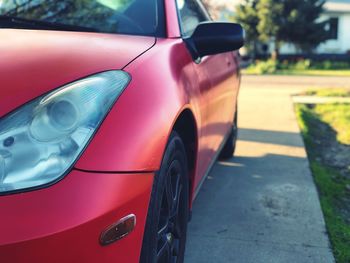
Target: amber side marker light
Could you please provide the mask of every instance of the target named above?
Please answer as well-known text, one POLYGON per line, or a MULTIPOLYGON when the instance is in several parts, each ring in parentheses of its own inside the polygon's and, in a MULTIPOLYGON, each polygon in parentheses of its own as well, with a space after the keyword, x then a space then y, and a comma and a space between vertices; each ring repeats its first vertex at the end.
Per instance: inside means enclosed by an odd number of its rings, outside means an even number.
POLYGON ((100 240, 100 244, 104 246, 112 243, 121 239, 126 236, 130 233, 132 232, 136 225, 136 217, 133 213, 121 219, 117 222, 109 227, 101 233, 100 240))

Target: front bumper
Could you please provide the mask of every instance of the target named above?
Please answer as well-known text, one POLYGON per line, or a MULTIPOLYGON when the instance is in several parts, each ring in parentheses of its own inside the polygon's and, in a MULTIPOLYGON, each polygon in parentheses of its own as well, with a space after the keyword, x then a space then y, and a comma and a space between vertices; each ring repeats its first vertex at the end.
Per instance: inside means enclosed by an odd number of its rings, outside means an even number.
POLYGON ((0 196, 0 262, 5 263, 9 262, 13 263, 22 262, 28 263, 55 262, 63 263, 78 262, 120 262, 135 263, 139 261, 145 224, 154 175, 153 173, 135 174, 89 173, 74 170, 62 180, 51 187, 26 193, 3 196, 0 196), (101 232, 121 218, 130 214, 136 214, 136 227, 128 236, 112 244, 102 247, 99 242, 101 232))

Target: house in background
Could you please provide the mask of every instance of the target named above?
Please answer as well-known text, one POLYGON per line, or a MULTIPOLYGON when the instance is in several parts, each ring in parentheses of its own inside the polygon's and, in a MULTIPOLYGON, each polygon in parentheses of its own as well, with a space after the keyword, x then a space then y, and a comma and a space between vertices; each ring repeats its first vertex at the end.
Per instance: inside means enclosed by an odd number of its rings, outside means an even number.
MULTIPOLYGON (((320 19, 322 21, 326 21, 326 28, 329 33, 329 39, 318 46, 315 51, 316 54, 324 55, 328 54, 333 55, 350 55, 350 0, 328 0, 324 6, 325 11, 324 12, 320 19)), ((281 55, 288 54, 299 54, 300 52, 291 44, 283 44, 280 51, 281 55)), ((268 50, 272 50, 273 46, 271 44, 268 50)))
MULTIPOLYGON (((334 54, 343 55, 345 54, 350 55, 350 0, 328 0, 323 8, 325 9, 324 13, 319 20, 323 21, 327 21, 326 28, 329 33, 329 40, 326 41, 319 45, 315 51, 316 54, 334 54)), ((297 54, 300 52, 291 44, 284 44, 280 49, 281 54, 297 54)))
MULTIPOLYGON (((324 13, 320 16, 320 21, 326 21, 326 28, 329 33, 329 39, 318 46, 314 52, 315 54, 327 57, 328 54, 335 58, 337 57, 341 58, 342 57, 346 59, 350 56, 350 0, 327 0, 324 6, 324 13)), ((219 15, 216 17, 220 20, 227 20, 234 16, 235 5, 243 2, 243 0, 205 0, 209 3, 215 2, 216 5, 221 4, 221 5, 225 4, 225 8, 221 8, 219 15)), ((296 55, 300 54, 300 50, 296 49, 293 44, 283 44, 280 50, 281 55, 296 55)), ((258 48, 259 54, 265 56, 273 51, 273 43, 271 43, 267 45, 262 44, 258 48)))
POLYGON ((350 0, 343 1, 339 0, 337 1, 328 1, 325 5, 325 12, 322 18, 329 21, 327 25, 327 28, 330 34, 330 39, 322 44, 317 48, 317 52, 320 53, 346 54, 350 54, 350 0))

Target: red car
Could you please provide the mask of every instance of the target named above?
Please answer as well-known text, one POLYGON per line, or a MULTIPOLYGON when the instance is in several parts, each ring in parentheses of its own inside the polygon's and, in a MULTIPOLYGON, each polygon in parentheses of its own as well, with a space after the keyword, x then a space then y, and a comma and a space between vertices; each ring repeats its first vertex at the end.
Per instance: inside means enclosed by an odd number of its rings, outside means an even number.
POLYGON ((233 154, 237 131, 236 124, 236 104, 240 78, 236 52, 243 44, 243 30, 239 25, 230 23, 213 23, 200 1, 194 0, 66 0, 62 1, 38 0, 19 0, 15 1, 0 1, 0 180, 0 263, 128 262, 183 262, 187 227, 192 204, 205 177, 218 156, 229 157, 233 154))

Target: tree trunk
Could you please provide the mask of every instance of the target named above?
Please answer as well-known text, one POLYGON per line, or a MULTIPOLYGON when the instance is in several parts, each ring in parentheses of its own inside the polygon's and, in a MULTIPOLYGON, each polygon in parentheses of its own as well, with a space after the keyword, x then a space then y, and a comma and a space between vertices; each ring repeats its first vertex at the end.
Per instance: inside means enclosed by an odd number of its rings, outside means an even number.
POLYGON ((257 54, 257 45, 256 41, 253 41, 253 55, 252 59, 255 61, 257 54))
POLYGON ((276 38, 274 45, 274 50, 271 55, 271 59, 276 61, 277 59, 278 61, 279 55, 280 44, 278 40, 276 38))

